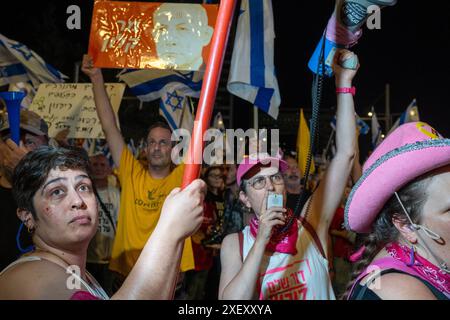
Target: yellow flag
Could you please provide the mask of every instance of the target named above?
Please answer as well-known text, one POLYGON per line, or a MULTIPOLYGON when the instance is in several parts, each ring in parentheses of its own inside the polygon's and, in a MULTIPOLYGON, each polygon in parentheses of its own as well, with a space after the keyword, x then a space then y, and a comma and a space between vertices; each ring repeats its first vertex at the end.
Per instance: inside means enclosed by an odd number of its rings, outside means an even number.
MULTIPOLYGON (((304 116, 303 109, 300 109, 300 116, 298 132, 297 141, 297 148, 298 166, 300 170, 302 175, 304 175, 306 169, 307 163, 307 159, 309 151, 310 145, 310 131, 304 116)), ((313 158, 311 159, 310 174, 315 173, 315 167, 313 158)))

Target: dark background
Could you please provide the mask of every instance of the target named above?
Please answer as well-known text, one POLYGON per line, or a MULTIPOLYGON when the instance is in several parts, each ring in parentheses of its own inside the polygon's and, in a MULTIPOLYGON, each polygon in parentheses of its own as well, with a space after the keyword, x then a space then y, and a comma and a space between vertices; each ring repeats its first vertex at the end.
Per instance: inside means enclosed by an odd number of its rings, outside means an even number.
MULTIPOLYGON (((449 79, 450 1, 435 0, 425 1, 399 0, 396 6, 383 9, 381 15, 381 30, 369 30, 365 28, 363 36, 353 49, 360 58, 361 68, 354 82, 357 88, 356 109, 360 116, 366 116, 372 104, 380 118, 384 112, 384 89, 387 82, 391 87, 391 113, 402 113, 413 99, 417 98, 421 120, 429 123, 445 136, 450 136, 449 116, 450 112, 449 79)), ((283 143, 289 147, 294 147, 298 122, 298 111, 300 107, 305 108, 306 117, 310 117, 312 76, 307 67, 307 63, 321 35, 334 6, 334 0, 301 1, 273 0, 276 39, 275 44, 275 63, 282 100, 279 119, 275 121, 260 113, 260 126, 280 128, 283 143)), ((93 0, 61 0, 28 2, 18 1, 3 2, 0 23, 0 31, 4 36, 22 42, 42 56, 44 60, 54 66, 73 80, 75 62, 79 61, 87 49, 93 0), (66 10, 71 3, 81 6, 82 30, 68 30, 66 26, 67 15, 66 10)), ((125 136, 137 136, 143 132, 148 121, 157 111, 157 103, 147 105, 140 111, 135 104, 121 105, 120 118, 125 136)), ((330 130, 328 123, 335 110, 334 84, 332 79, 325 82, 321 116, 320 147, 326 143, 330 130)), ((233 121, 235 129, 252 127, 252 108, 250 104, 235 97, 233 121)), ((363 155, 369 148, 370 136, 364 136, 360 140, 363 155)), ((114 81, 117 70, 104 70, 107 80, 114 81)), ((230 46, 234 38, 235 18, 230 39, 230 46)), ((222 84, 226 81, 227 71, 225 67, 222 84)), ((89 80, 81 75, 80 82, 89 80)), ((169 2, 200 2, 194 1, 167 1, 169 2)))

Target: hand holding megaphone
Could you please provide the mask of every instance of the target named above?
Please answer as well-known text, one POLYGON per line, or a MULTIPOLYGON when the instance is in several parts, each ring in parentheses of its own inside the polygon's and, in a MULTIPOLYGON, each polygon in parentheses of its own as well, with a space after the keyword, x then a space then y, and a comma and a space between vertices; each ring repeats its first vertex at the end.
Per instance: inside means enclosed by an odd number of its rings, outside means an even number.
POLYGON ((341 49, 336 52, 334 59, 333 66, 333 71, 335 74, 336 79, 336 83, 340 86, 350 86, 353 79, 356 74, 359 67, 359 60, 357 55, 350 51, 345 49, 341 49))
POLYGON ((362 35, 362 29, 364 24, 368 18, 374 12, 373 8, 382 8, 388 6, 394 6, 398 0, 336 0, 334 11, 328 22, 326 29, 308 64, 311 71, 317 74, 323 74, 327 76, 332 76, 332 68, 331 64, 335 52, 341 48, 350 48, 357 43, 362 35))

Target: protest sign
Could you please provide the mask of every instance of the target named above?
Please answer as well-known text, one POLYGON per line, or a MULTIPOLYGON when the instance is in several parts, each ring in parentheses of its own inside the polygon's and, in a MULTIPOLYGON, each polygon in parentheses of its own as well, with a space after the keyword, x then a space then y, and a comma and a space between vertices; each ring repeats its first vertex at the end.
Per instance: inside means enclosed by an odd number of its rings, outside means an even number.
MULTIPOLYGON (((92 138, 105 139, 103 132, 97 113, 92 90, 92 84, 78 83, 49 83, 40 85, 36 95, 29 109, 40 115, 47 123, 49 127, 49 137, 55 137, 60 131, 69 129, 68 138, 92 138)), ((109 83, 105 84, 107 93, 114 111, 117 114, 126 84, 118 83, 109 83)))

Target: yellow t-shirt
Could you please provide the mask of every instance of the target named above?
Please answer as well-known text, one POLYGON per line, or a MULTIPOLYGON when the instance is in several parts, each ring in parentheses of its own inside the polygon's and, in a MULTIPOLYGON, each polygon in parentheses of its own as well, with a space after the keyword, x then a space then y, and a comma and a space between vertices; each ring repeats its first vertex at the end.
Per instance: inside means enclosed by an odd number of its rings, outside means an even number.
MULTIPOLYGON (((116 235, 110 262, 110 269, 123 275, 127 276, 136 262, 149 237, 155 228, 159 219, 163 203, 170 191, 177 187, 181 186, 182 178, 184 170, 184 165, 180 165, 173 170, 170 175, 163 179, 155 179, 151 177, 147 169, 141 165, 141 163, 134 158, 128 148, 124 147, 121 157, 120 164, 118 170, 118 176, 122 187, 120 203, 121 203, 116 235)), ((194 268, 194 261, 190 237, 185 242, 181 263, 181 271, 186 271, 194 268)))

